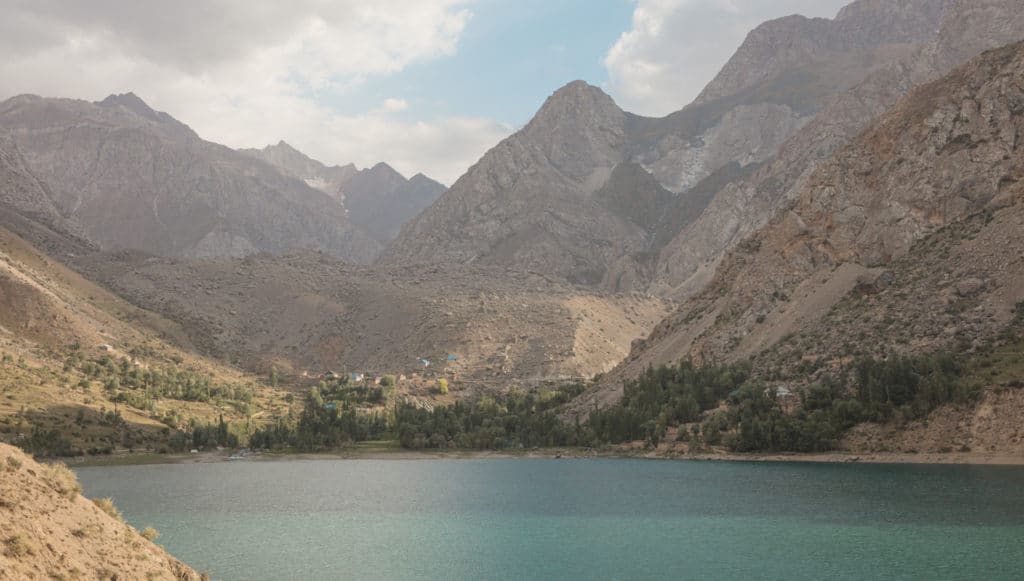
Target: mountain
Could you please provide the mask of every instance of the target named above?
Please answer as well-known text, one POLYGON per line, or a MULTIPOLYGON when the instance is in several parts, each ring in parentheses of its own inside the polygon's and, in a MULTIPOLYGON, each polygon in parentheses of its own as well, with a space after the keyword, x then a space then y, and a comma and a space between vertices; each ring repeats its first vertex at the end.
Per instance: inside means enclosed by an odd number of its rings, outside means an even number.
POLYGON ((14 140, 0 130, 0 225, 31 241, 34 245, 54 255, 63 256, 94 250, 94 246, 89 243, 78 224, 65 218, 58 210, 49 189, 29 169, 14 140))
MULTIPOLYGON (((881 68, 849 90, 837 95, 807 124, 783 143, 773 159, 749 174, 722 185, 699 218, 686 226, 660 250, 651 291, 664 295, 684 297, 698 291, 706 284, 723 252, 758 229, 774 213, 776 204, 789 198, 813 170, 815 165, 850 140, 915 86, 938 78, 982 51, 1021 39, 1022 12, 1016 0, 986 0, 979 2, 963 0, 952 4, 945 12, 941 24, 932 39, 881 68)), ((870 7, 856 2, 846 10, 870 7)))
POLYGON ((447 189, 443 185, 420 173, 407 180, 389 165, 382 162, 360 171, 342 184, 341 191, 350 219, 361 227, 382 244, 386 244, 397 236, 402 226, 432 204, 447 189))
POLYGON ((381 244, 386 244, 396 237, 402 226, 431 204, 445 190, 445 186, 422 174, 417 174, 408 180, 383 161, 370 168, 359 170, 352 164, 329 167, 309 157, 282 141, 276 145, 259 149, 240 150, 275 166, 286 175, 302 180, 309 185, 331 196, 343 204, 350 220, 381 244))
POLYGON ((853 353, 883 357, 889 353, 915 353, 954 348, 961 352, 998 338, 1015 318, 1024 323, 1024 239, 1019 235, 1024 222, 1024 156, 1019 137, 1024 129, 1024 42, 985 53, 940 80, 920 86, 810 173, 764 226, 726 254, 708 288, 680 305, 613 375, 631 377, 651 365, 690 357, 704 362, 753 357, 763 373, 786 373, 809 361, 837 365, 853 353))
POLYGON ((611 290, 645 289, 659 270, 658 253, 703 212, 721 187, 748 176, 777 153, 779 146, 809 122, 833 97, 908 54, 932 37, 951 0, 919 0, 899 3, 862 0, 851 5, 834 20, 791 17, 770 22, 752 32, 730 63, 694 104, 659 120, 624 113, 603 91, 574 81, 551 96, 528 125, 487 153, 432 206, 411 223, 383 254, 380 261, 390 264, 437 263, 477 263, 538 270, 611 290), (619 212, 623 204, 607 205, 606 200, 649 191, 652 182, 635 171, 639 166, 672 196, 640 194, 645 211, 661 217, 657 222, 635 223, 637 216, 619 212))
POLYGON ((336 199, 341 201, 340 189, 342 184, 358 172, 357 168, 351 163, 344 166, 328 166, 305 155, 282 140, 277 145, 269 145, 261 149, 243 149, 238 151, 258 158, 277 168, 284 175, 301 180, 311 187, 321 191, 336 199))
POLYGON ((623 150, 626 143, 626 116, 602 90, 577 81, 552 94, 527 126, 492 149, 428 209, 405 227, 382 257, 382 262, 396 264, 449 262, 499 265, 560 275, 574 282, 596 284, 602 280, 606 266, 623 254, 641 251, 647 243, 643 228, 619 216, 593 199, 592 194, 606 182, 616 165, 624 161, 623 150))
POLYGON ((335 200, 298 180, 284 176, 272 166, 222 146, 201 139, 190 129, 166 114, 154 111, 131 93, 111 96, 98 103, 23 95, 0 103, 0 127, 13 139, 28 169, 43 183, 58 214, 80 226, 85 235, 103 249, 137 249, 161 256, 239 256, 259 252, 279 253, 300 247, 321 250, 352 262, 370 262, 378 253, 378 244, 351 224, 335 200))

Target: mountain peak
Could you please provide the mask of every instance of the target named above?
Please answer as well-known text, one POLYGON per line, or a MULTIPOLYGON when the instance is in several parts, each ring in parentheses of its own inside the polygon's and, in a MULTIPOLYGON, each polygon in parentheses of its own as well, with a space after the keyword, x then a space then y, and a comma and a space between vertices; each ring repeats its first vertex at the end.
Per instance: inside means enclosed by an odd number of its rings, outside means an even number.
POLYGON ((400 173, 391 166, 385 162, 381 161, 374 165, 369 171, 376 173, 381 173, 392 174, 400 177, 404 182, 405 178, 400 173))
POLYGON ((574 80, 555 91, 548 99, 544 105, 566 101, 575 102, 601 102, 614 104, 613 99, 601 89, 582 80, 574 80))
POLYGON ((128 92, 121 94, 111 94, 99 103, 100 106, 110 107, 119 105, 140 115, 155 120, 161 120, 160 115, 133 92, 128 92))
POLYGON ((527 133, 537 130, 544 132, 556 127, 564 127, 568 125, 578 125, 582 128, 586 127, 615 126, 619 125, 624 114, 611 97, 602 90, 581 80, 576 80, 565 85, 548 97, 525 129, 527 133))

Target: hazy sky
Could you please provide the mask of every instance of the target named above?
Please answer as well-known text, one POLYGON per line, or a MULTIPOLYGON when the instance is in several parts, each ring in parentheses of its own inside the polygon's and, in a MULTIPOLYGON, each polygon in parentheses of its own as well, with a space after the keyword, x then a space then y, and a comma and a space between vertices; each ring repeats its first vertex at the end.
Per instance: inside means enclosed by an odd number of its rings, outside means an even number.
POLYGON ((236 147, 257 147, 283 139, 321 161, 367 166, 384 159, 408 176, 420 171, 449 184, 499 140, 526 122, 549 94, 571 80, 582 79, 606 89, 627 111, 660 116, 686 105, 717 72, 751 29, 764 20, 790 14, 832 17, 847 0, 293 0, 177 0, 0 0, 4 16, 0 23, 0 98, 26 93, 100 100, 108 94, 133 91, 154 107, 192 126, 202 137, 236 147))

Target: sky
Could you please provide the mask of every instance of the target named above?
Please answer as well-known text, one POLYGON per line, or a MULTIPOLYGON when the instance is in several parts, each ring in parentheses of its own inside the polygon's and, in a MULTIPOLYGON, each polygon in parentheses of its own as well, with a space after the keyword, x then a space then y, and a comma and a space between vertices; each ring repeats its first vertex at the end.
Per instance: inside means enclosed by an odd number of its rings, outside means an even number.
POLYGON ((688 104, 723 66, 751 29, 766 20, 796 13, 811 17, 833 17, 848 0, 307 0, 88 0, 0 0, 4 15, 0 23, 0 100, 23 93, 101 101, 108 94, 132 91, 156 109, 166 111, 209 140, 235 147, 260 147, 283 140, 324 163, 369 166, 384 160, 409 177, 419 171, 450 185, 490 148, 529 121, 546 97, 571 80, 582 79, 607 91, 625 110, 648 116, 663 116, 688 104))

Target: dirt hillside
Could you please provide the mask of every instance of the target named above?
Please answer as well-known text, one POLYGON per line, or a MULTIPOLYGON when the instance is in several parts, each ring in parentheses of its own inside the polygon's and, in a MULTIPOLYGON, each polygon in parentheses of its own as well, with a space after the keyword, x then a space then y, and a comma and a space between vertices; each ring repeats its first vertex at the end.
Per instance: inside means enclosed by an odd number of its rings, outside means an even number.
POLYGON ((0 580, 62 579, 143 580, 197 581, 206 578, 171 556, 121 519, 113 505, 103 501, 96 503, 84 497, 73 473, 62 465, 51 466, 40 464, 13 447, 0 444, 0 580))
POLYGON ((79 267, 134 303, 178 323, 201 353, 261 372, 274 363, 283 372, 318 374, 326 370, 379 374, 445 373, 458 381, 503 385, 588 376, 612 369, 629 351, 632 341, 644 336, 668 310, 665 302, 643 294, 608 294, 561 282, 539 273, 466 266, 357 267, 343 264, 325 254, 303 253, 278 258, 264 255, 237 260, 197 260, 154 258, 138 254, 98 255, 80 260, 79 267), (420 358, 432 362, 428 369, 419 365, 420 358))

